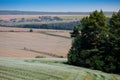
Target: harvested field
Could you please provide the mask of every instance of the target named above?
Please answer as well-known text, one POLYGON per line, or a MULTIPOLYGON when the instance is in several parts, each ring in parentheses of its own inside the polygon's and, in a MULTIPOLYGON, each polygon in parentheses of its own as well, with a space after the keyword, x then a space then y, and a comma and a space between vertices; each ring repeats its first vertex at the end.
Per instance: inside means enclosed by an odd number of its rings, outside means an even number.
POLYGON ((18 19, 23 18, 38 18, 40 16, 49 16, 53 17, 56 16, 67 19, 68 18, 72 18, 76 17, 74 18, 78 17, 89 16, 87 15, 0 15, 0 20, 8 20, 16 18, 18 19))
POLYGON ((52 54, 59 56, 64 56, 65 58, 67 54, 69 49, 70 49, 71 43, 71 41, 69 33, 70 31, 59 30, 55 30, 33 29, 34 32, 30 33, 29 30, 30 29, 16 28, 6 28, 0 27, 0 57, 33 57, 37 56, 41 55, 40 56, 50 57, 54 57, 56 56, 48 55, 47 54, 52 54), (10 32, 10 30, 14 30, 14 32, 10 32), (46 54, 45 54, 43 53, 48 53, 46 54))

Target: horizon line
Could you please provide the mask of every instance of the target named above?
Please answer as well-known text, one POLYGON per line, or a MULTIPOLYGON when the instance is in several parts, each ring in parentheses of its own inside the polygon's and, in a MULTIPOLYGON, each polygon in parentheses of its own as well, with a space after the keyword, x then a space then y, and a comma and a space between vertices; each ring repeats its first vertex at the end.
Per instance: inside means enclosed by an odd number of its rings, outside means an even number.
MULTIPOLYGON (((28 12, 50 12, 57 13, 55 12, 64 13, 75 13, 84 12, 89 13, 94 11, 96 10, 90 11, 40 11, 34 10, 36 11, 32 10, 6 10, 8 9, 4 10, 0 9, 0 11, 15 11, 28 12)), ((116 11, 106 11, 102 10, 103 12, 118 12, 116 11)), ((97 10, 97 11, 101 11, 101 10, 97 10)))

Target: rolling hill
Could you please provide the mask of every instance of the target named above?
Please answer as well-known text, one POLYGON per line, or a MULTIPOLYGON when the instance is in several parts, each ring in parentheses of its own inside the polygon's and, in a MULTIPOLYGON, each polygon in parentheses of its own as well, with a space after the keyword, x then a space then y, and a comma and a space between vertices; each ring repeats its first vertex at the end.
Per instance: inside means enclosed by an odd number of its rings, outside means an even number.
POLYGON ((9 58, 1 57, 0 60, 0 80, 120 80, 120 75, 112 74, 105 73, 100 71, 87 69, 86 68, 78 67, 73 66, 65 64, 65 63, 67 59, 65 58, 42 58, 38 59, 32 58, 9 58))

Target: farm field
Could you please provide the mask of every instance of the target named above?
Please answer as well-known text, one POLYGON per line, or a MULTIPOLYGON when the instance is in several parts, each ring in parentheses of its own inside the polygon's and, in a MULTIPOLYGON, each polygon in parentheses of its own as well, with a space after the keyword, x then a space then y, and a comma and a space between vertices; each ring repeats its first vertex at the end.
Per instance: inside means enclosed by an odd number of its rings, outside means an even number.
POLYGON ((66 57, 67 54, 69 49, 70 49, 71 43, 70 35, 69 33, 70 31, 59 30, 55 30, 39 29, 33 29, 33 32, 29 32, 30 29, 16 28, 10 28, 0 27, 0 57, 34 57, 38 56, 51 57, 60 57, 58 56, 66 57), (15 31, 13 32, 10 31, 15 31))
MULTIPOLYGON (((66 56, 67 58, 67 54, 71 46, 71 42, 72 40, 70 37, 70 30, 62 30, 42 29, 33 29, 32 28, 33 32, 30 32, 30 28, 18 28, 4 27, 0 27, 0 80, 120 80, 120 75, 116 74, 105 73, 97 70, 93 70, 85 68, 79 67, 74 66, 66 64, 67 61, 66 56), (40 58, 35 58, 35 57, 39 57, 40 58)), ((88 15, 78 16, 73 16, 69 15, 69 16, 58 15, 62 18, 66 20, 75 19, 80 19, 85 16, 87 16, 88 15)), ((28 15, 30 16, 22 15, 15 15, 14 18, 18 18, 16 19, 23 18, 36 18, 40 16, 38 15, 28 15)), ((14 17, 12 16, 8 15, 5 17, 0 17, 0 19, 8 20, 12 18, 14 17)), ((52 15, 55 16, 57 15, 52 15)))
MULTIPOLYGON (((41 16, 49 16, 53 17, 57 16, 63 19, 80 19, 86 16, 89 16, 87 15, 83 14, 85 15, 0 15, 0 20, 8 20, 16 18, 18 19, 23 18, 29 19, 33 19, 37 18, 41 16)), ((111 17, 113 15, 109 14, 106 14, 106 17, 111 17)))
POLYGON ((120 24, 120 0, 80 0, 35 0, 37 1, 31 0, 1 0, 0 5, 0 80, 120 80, 120 57, 119 59, 120 53, 120 24))
POLYGON ((32 28, 30 27, 35 28, 39 28, 39 29, 41 28, 44 29, 42 28, 47 29, 55 29, 68 30, 72 30, 74 26, 78 25, 81 18, 85 17, 83 16, 88 16, 86 15, 0 15, 0 26, 9 27, 13 27, 28 28, 32 28))
POLYGON ((0 60, 0 79, 3 80, 120 80, 120 75, 112 74, 108 74, 100 71, 87 69, 86 68, 71 66, 64 63, 68 59, 64 58, 41 58, 37 59, 33 58, 9 58, 1 57, 0 60))
POLYGON ((51 16, 52 17, 57 16, 63 19, 75 19, 75 18, 79 19, 84 17, 85 16, 89 16, 87 15, 0 15, 0 20, 8 20, 16 18, 18 19, 23 18, 32 18, 30 19, 34 18, 32 19, 37 18, 41 16, 51 16))

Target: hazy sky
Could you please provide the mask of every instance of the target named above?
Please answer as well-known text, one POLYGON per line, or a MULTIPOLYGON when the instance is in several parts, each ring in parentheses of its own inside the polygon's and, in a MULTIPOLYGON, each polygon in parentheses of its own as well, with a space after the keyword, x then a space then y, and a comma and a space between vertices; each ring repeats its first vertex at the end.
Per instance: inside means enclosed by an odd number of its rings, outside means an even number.
POLYGON ((120 0, 0 0, 0 10, 15 10, 30 11, 40 11, 55 12, 85 12, 88 11, 86 12, 90 11, 103 9, 101 10, 105 11, 118 11, 120 8, 120 0))

